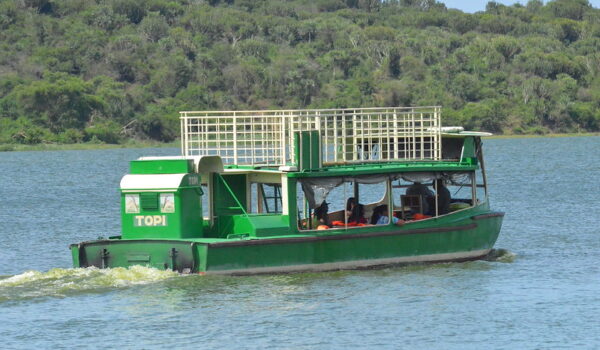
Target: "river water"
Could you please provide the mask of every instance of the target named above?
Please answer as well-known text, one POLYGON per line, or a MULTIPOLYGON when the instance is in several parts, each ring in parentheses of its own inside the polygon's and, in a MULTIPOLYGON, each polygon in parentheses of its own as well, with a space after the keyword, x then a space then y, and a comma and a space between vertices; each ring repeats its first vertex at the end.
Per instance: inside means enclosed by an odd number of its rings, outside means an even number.
POLYGON ((507 212, 494 257, 484 261, 398 267, 379 270, 236 277, 180 276, 170 272, 141 268, 103 270, 71 268, 71 257, 66 245, 120 232, 118 183, 128 168, 128 161, 143 155, 178 155, 178 149, 125 149, 90 151, 22 152, 0 153, 0 347, 4 349, 39 348, 117 348, 152 349, 170 346, 179 348, 318 349, 372 348, 391 349, 600 349, 600 208, 600 137, 497 139, 487 140, 485 147, 492 208, 507 212))

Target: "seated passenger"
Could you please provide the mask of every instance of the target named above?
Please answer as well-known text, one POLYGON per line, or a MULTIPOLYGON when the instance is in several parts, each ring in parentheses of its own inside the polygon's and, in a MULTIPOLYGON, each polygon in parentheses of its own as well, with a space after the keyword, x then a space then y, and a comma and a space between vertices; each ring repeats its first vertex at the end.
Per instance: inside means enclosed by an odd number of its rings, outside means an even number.
MULTIPOLYGON (((376 222, 374 223, 377 225, 385 225, 389 224, 389 215, 388 206, 386 205, 381 205, 376 208, 377 211, 379 208, 378 214, 378 218, 376 222)), ((399 219, 394 216, 392 216, 392 224, 400 226, 404 224, 404 220, 399 219)), ((373 223, 373 217, 372 219, 371 223, 372 221, 373 223)), ((375 217, 375 213, 374 211, 374 215, 375 217)))
POLYGON ((350 217, 352 215, 352 211, 356 205, 356 201, 354 197, 349 197, 346 204, 346 210, 345 215, 346 217, 350 217))
POLYGON ((409 186, 406 191, 406 195, 417 195, 421 196, 421 202, 423 211, 421 214, 429 212, 429 203, 435 194, 426 186, 419 182, 414 182, 413 185, 409 186))
POLYGON ((311 226, 312 229, 324 229, 323 226, 327 226, 327 228, 331 227, 331 223, 329 222, 328 209, 328 204, 324 200, 320 206, 314 209, 314 216, 311 221, 312 225, 311 226))
POLYGON ((387 210, 387 205, 379 205, 373 209, 373 212, 370 221, 369 221, 371 225, 376 225, 382 215, 382 212, 387 210))
POLYGON ((437 197, 437 201, 438 215, 443 215, 449 213, 450 209, 451 196, 449 190, 445 186, 443 178, 436 180, 437 192, 436 191, 437 197))
POLYGON ((358 204, 353 207, 351 215, 348 218, 348 225, 351 226, 362 226, 366 224, 367 222, 366 218, 364 216, 364 205, 360 204, 358 204))

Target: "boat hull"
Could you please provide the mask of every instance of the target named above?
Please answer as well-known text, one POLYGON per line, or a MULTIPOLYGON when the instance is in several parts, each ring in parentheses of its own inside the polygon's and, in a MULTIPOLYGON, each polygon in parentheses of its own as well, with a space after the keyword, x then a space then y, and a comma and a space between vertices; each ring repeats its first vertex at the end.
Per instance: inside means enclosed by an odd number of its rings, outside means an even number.
POLYGON ((421 223, 408 224, 402 227, 388 227, 387 231, 361 232, 357 229, 351 229, 341 233, 323 233, 318 235, 288 236, 272 238, 227 240, 216 239, 162 240, 157 239, 131 240, 112 239, 92 241, 71 245, 74 267, 95 266, 99 268, 124 267, 142 265, 163 269, 169 269, 185 273, 220 274, 243 274, 274 273, 369 268, 401 264, 434 262, 476 260, 489 253, 496 241, 499 234, 504 213, 489 212, 465 217, 458 220, 427 220, 421 223))

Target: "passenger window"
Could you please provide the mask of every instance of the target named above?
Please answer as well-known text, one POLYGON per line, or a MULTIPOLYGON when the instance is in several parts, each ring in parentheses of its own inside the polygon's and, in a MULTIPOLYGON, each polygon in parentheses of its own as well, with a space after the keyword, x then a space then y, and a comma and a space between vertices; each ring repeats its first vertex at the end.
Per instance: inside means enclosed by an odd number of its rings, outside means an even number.
POLYGON ((482 170, 475 172, 476 180, 476 193, 477 203, 481 203, 486 201, 487 199, 487 192, 484 183, 482 170))
MULTIPOLYGON (((451 199, 450 210, 451 212, 467 208, 473 205, 473 185, 472 178, 475 173, 449 173, 449 178, 446 185, 450 193, 452 200, 451 199)), ((479 188, 477 192, 479 196, 479 188)), ((484 195, 482 190, 482 195, 484 195)))
POLYGON ((401 212, 403 216, 410 219, 417 214, 423 214, 422 218, 426 218, 438 215, 444 215, 459 210, 467 208, 473 205, 473 193, 472 172, 446 172, 442 173, 433 173, 422 175, 422 182, 416 183, 417 177, 413 176, 410 182, 411 176, 407 175, 397 180, 392 183, 392 193, 395 211, 401 212), (436 180, 440 186, 444 186, 447 191, 440 190, 440 197, 436 198, 436 180))
POLYGON ((387 180, 371 184, 365 184, 358 181, 345 181, 341 178, 338 179, 323 179, 321 185, 318 180, 312 180, 311 192, 307 195, 299 182, 298 189, 298 227, 302 230, 309 230, 335 228, 345 228, 358 227, 370 224, 372 214, 375 208, 382 204, 388 204, 387 185, 387 180), (310 208, 308 197, 314 202, 314 208, 310 208))

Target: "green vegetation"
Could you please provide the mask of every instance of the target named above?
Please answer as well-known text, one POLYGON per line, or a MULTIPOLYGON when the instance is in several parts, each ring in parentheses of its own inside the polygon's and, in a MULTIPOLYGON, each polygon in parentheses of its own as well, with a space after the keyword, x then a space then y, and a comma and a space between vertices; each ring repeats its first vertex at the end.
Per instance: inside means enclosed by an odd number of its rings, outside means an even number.
POLYGON ((127 139, 118 144, 110 144, 98 142, 94 142, 72 143, 68 144, 52 143, 24 144, 0 144, 0 152, 19 151, 34 151, 77 150, 115 149, 118 148, 180 148, 179 139, 168 143, 149 140, 143 140, 127 139))
POLYGON ((178 110, 354 107, 379 106, 444 105, 445 125, 462 125, 470 129, 500 133, 529 134, 596 132, 600 130, 600 12, 584 0, 529 1, 526 5, 505 6, 489 1, 485 12, 469 14, 449 9, 433 0, 292 0, 288 1, 242 0, 27 0, 0 1, 0 144, 75 143, 123 143, 131 139, 171 142, 179 135, 178 110))

